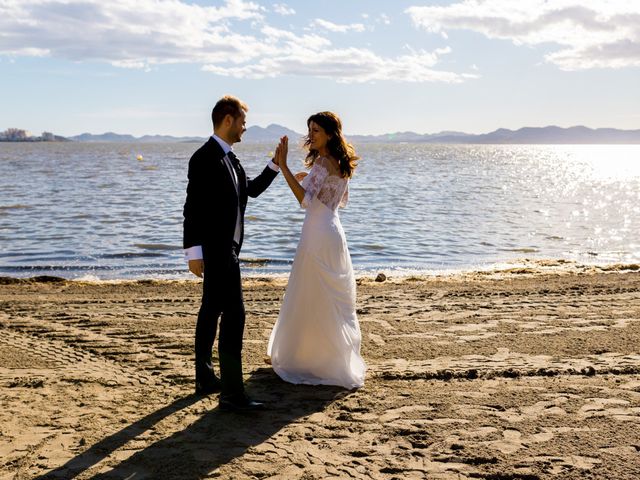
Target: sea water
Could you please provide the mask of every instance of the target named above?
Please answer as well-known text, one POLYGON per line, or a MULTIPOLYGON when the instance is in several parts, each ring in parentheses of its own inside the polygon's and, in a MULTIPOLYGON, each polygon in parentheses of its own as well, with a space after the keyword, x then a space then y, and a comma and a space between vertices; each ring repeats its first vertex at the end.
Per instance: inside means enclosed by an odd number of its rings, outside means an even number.
MULTIPOLYGON (((429 272, 482 269, 496 264, 524 259, 551 259, 600 264, 640 263, 640 146, 612 145, 549 146, 543 145, 478 145, 364 144, 355 146, 362 160, 350 185, 350 204, 340 212, 355 269, 360 272, 429 272)), ((0 143, 0 275, 19 277, 39 275, 99 279, 189 278, 182 251, 182 219, 189 157, 200 145, 191 143, 156 144, 74 143, 0 143)), ((246 235, 241 257, 245 274, 287 274, 305 215, 280 174, 265 193, 249 202, 246 214, 246 235)), ((250 178, 264 169, 275 144, 238 144, 235 149, 250 178)), ((303 170, 303 150, 293 147, 288 161, 294 171, 303 170)))

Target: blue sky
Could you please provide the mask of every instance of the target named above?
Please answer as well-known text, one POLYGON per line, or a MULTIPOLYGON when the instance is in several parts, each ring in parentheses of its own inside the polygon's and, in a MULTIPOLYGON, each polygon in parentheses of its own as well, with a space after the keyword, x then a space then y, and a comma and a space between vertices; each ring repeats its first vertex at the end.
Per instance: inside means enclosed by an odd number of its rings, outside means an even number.
POLYGON ((38 134, 44 130, 64 135, 110 131, 135 134, 207 135, 211 129, 209 114, 214 102, 225 93, 235 94, 249 104, 248 125, 282 124, 302 133, 307 117, 318 110, 333 110, 342 117, 346 134, 375 134, 409 130, 427 134, 447 130, 483 133, 499 128, 554 125, 639 129, 640 121, 640 0, 467 0, 415 1, 341 0, 268 2, 257 0, 109 0, 0 0, 0 131, 13 126, 38 134))

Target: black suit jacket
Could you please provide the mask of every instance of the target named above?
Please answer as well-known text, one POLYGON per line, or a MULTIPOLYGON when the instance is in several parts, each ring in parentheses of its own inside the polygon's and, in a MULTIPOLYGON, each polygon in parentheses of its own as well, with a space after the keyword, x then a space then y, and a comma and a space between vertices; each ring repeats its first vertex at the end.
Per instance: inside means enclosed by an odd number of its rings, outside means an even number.
POLYGON ((183 212, 184 220, 183 245, 185 249, 202 244, 205 257, 230 254, 235 230, 239 202, 241 218, 241 229, 240 246, 242 245, 244 233, 244 215, 248 197, 257 197, 268 187, 278 173, 267 166, 255 179, 248 179, 243 168, 240 164, 236 171, 239 189, 237 193, 229 171, 224 162, 224 151, 215 139, 211 138, 194 153, 189 162, 187 194, 183 212))

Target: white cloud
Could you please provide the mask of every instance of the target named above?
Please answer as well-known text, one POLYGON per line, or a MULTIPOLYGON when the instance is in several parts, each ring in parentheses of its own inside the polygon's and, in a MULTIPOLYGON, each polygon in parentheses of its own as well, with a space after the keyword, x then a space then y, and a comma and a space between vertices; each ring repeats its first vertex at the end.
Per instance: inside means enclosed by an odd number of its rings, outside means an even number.
POLYGON ((475 31, 493 39, 509 40, 518 45, 557 45, 556 50, 546 55, 545 59, 565 70, 576 70, 592 68, 619 68, 640 65, 640 2, 633 0, 520 0, 516 2, 509 0, 466 0, 446 6, 411 7, 406 10, 415 25, 430 32, 446 34, 446 30, 459 29, 475 31))
POLYGON ((441 56, 449 52, 446 48, 430 52, 421 51, 395 57, 382 57, 369 49, 344 46, 344 37, 340 37, 339 48, 332 43, 331 36, 344 31, 360 31, 365 28, 361 24, 339 25, 317 19, 324 27, 322 32, 313 31, 302 34, 268 25, 266 8, 247 0, 227 0, 216 7, 198 5, 180 0, 28 0, 0 0, 0 54, 12 58, 24 56, 46 56, 76 61, 105 61, 116 67, 149 70, 163 64, 180 63, 200 64, 205 71, 241 78, 259 78, 292 75, 322 77, 341 82, 363 82, 385 80, 404 82, 461 82, 475 76, 439 70, 438 65, 441 56))
POLYGON ((262 8, 254 3, 237 0, 227 0, 221 8, 199 6, 174 0, 111 0, 107 2, 99 0, 68 0, 64 3, 53 0, 5 0, 0 6, 0 54, 19 56, 47 55, 76 61, 91 60, 107 61, 117 66, 140 67, 155 64, 184 62, 237 61, 248 60, 262 54, 258 43, 253 37, 230 32, 225 21, 262 19, 262 8))
POLYGON ((380 14, 377 21, 385 25, 389 25, 391 22, 391 21, 388 15, 384 13, 383 13, 381 14, 380 14))
POLYGON ((357 32, 361 32, 365 31, 365 27, 362 23, 344 24, 336 24, 332 22, 326 20, 320 19, 315 19, 311 24, 312 27, 316 27, 324 29, 331 32, 340 33, 345 33, 351 31, 357 32))
POLYGON ((208 64, 204 69, 218 74, 240 78, 253 78, 257 79, 285 75, 307 76, 334 79, 342 83, 362 83, 376 81, 421 82, 435 82, 460 83, 468 79, 477 78, 475 74, 461 74, 436 70, 433 68, 438 62, 441 55, 449 53, 450 49, 439 49, 433 52, 415 52, 395 58, 387 58, 381 57, 368 50, 356 48, 336 49, 327 49, 316 52, 311 52, 305 49, 291 46, 290 50, 281 55, 263 59, 254 64, 228 68, 208 64))
POLYGON ((264 26, 261 31, 264 35, 264 44, 270 48, 270 53, 276 55, 279 53, 285 53, 291 49, 309 51, 314 51, 331 46, 330 40, 315 34, 307 34, 300 36, 292 32, 268 26, 264 26), (277 50, 282 48, 284 50, 277 50))
POLYGON ((293 15, 296 13, 294 9, 283 3, 279 3, 281 4, 275 4, 271 7, 273 7, 273 11, 279 14, 284 16, 293 15))

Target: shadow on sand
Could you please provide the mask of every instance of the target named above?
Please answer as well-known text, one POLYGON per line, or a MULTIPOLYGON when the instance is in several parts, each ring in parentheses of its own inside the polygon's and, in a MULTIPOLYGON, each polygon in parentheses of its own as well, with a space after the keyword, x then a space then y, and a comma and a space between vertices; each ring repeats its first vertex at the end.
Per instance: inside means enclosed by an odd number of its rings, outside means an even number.
MULTIPOLYGON (((248 392, 257 399, 264 400, 269 408, 265 411, 243 414, 222 411, 216 408, 208 412, 184 429, 156 442, 137 452, 107 472, 95 475, 94 479, 142 479, 153 478, 195 480, 205 476, 217 468, 242 455, 252 446, 260 444, 291 423, 302 417, 322 411, 331 403, 350 394, 342 388, 322 386, 299 386, 282 382, 269 367, 255 370, 246 384, 248 392)), ((150 414, 97 443, 62 466, 43 475, 39 479, 69 479, 78 476, 169 416, 198 402, 200 398, 193 394, 179 399, 167 406, 150 414)))

